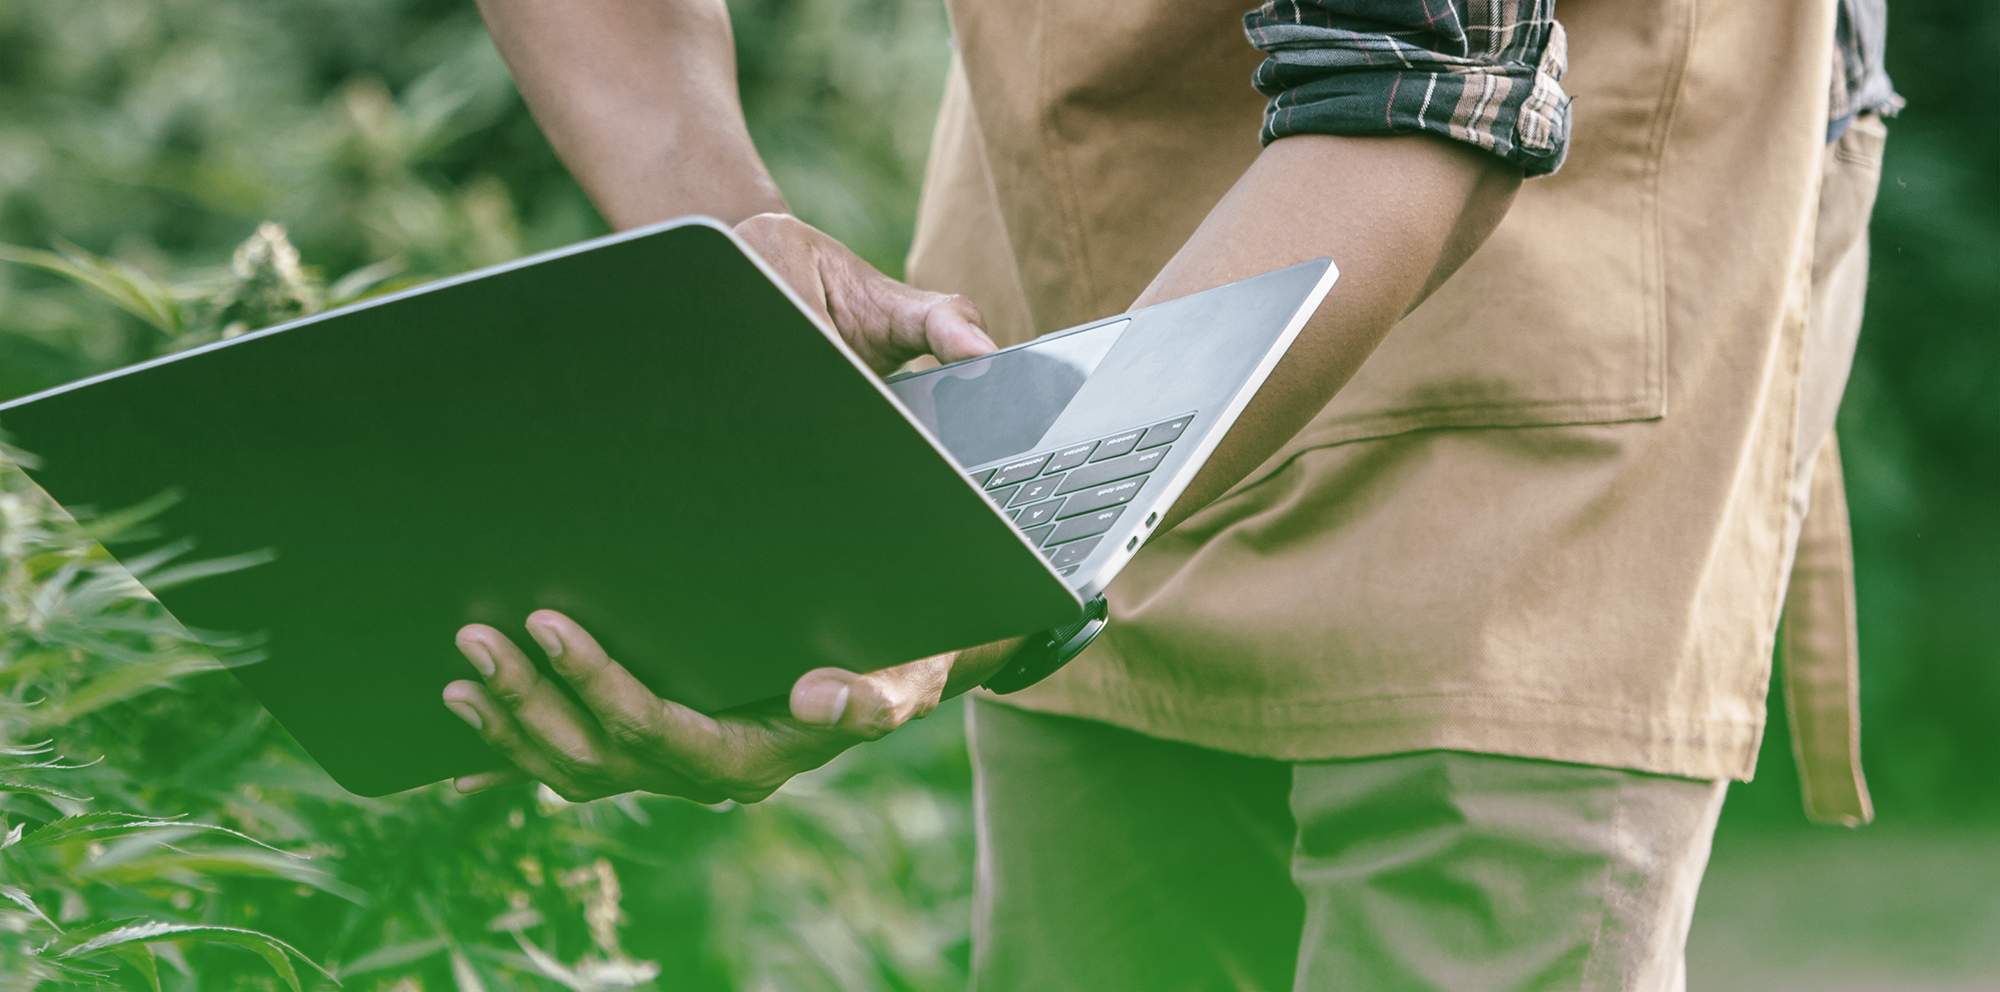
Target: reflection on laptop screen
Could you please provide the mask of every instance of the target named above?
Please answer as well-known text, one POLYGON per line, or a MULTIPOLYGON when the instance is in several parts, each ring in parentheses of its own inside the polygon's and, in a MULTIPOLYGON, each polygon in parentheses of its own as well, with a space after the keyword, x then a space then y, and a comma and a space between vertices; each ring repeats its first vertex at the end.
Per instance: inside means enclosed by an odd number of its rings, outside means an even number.
POLYGON ((930 375, 890 382, 890 388, 911 412, 964 466, 979 465, 1034 447, 1067 406, 1131 321, 1121 320, 951 366, 930 375))

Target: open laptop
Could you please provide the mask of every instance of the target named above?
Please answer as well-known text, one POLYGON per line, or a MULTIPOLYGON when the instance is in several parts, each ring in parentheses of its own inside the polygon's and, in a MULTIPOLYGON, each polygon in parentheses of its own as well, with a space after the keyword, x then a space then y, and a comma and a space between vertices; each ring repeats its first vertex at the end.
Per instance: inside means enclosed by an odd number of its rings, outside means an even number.
POLYGON ((0 405, 0 426, 43 461, 33 477, 65 507, 115 509, 174 490, 182 497, 160 520, 162 539, 192 538, 203 557, 272 551, 269 563, 159 591, 161 602, 189 628, 265 634, 267 659, 233 671, 334 779, 357 795, 380 795, 492 767, 496 758, 439 700, 444 684, 475 675, 452 642, 463 623, 492 623, 538 657, 521 623, 537 607, 568 612, 658 694, 710 712, 783 695, 802 673, 828 664, 863 671, 1072 622, 1141 544, 1289 345, 1337 277, 1330 261, 1311 262, 884 384, 722 224, 694 217, 611 236, 233 338, 0 405))

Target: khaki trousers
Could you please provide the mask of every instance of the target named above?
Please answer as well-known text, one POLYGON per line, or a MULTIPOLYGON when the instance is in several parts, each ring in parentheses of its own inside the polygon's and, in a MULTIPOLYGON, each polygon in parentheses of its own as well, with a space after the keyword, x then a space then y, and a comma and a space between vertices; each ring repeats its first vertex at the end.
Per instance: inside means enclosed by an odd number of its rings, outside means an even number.
POLYGON ((1349 990, 1682 990, 1684 943, 1726 783, 1452 751, 1297 764, 1236 755, 1148 737, 1104 723, 1039 713, 975 698, 967 709, 977 782, 978 876, 974 924, 973 987, 977 992, 1248 989, 1349 990))

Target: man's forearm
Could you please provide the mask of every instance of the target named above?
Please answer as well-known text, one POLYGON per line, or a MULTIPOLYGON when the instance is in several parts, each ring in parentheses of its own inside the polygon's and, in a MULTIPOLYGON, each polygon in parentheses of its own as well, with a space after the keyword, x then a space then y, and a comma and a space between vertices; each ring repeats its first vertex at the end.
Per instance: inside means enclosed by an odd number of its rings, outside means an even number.
POLYGON ((729 17, 723 0, 478 0, 488 27, 528 104, 554 148, 610 224, 621 229, 697 212, 734 224, 754 214, 786 210, 784 201, 751 142, 741 109, 729 17))
MULTIPOLYGON (((1481 151, 1431 137, 1357 138, 1300 136, 1271 144, 1134 304, 1134 308, 1162 302, 1323 255, 1336 260, 1342 275, 1326 301, 1155 533, 1163 532, 1222 495, 1298 433, 1345 384, 1396 322, 1445 281, 1484 241, 1505 214, 1520 183, 1519 169, 1481 151)), ((997 672, 1019 638, 955 653, 941 694, 946 699, 972 689, 997 672)))
POLYGON ((1332 257, 1342 273, 1333 291, 1158 529, 1161 533, 1222 495, 1263 463, 1326 406, 1398 320, 1444 282, 1483 242, 1504 215, 1520 182, 1520 170, 1478 149, 1428 136, 1355 138, 1308 135, 1272 142, 1133 306, 1161 302, 1320 256, 1332 257))

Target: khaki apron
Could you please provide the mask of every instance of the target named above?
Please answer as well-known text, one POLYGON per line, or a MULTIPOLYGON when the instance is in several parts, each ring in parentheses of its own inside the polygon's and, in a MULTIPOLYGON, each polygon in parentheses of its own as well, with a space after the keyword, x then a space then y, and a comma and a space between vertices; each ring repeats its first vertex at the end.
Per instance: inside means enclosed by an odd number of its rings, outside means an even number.
MULTIPOLYGON (((1229 494, 1146 548, 1111 587, 1113 626, 1063 673, 1006 701, 1237 753, 1304 761, 1444 748, 1593 764, 1698 778, 1748 778, 1754 768, 1781 611, 1788 697, 1809 810, 1817 819, 1861 823, 1871 815, 1859 764, 1851 560, 1832 418, 1851 358, 1866 268, 1865 234, 1884 136, 1868 119, 1831 147, 1824 144, 1834 8, 1822 2, 1564 0, 1575 136, 1563 171, 1525 184, 1507 220, 1455 277, 1397 327, 1341 393, 1300 435, 1229 494)), ((1003 345, 1125 309, 1253 159, 1264 100, 1248 84, 1260 56, 1241 36, 1241 2, 1140 0, 1110 8, 1067 0, 954 0, 955 57, 933 148, 909 271, 916 285, 971 296, 1003 345)))

